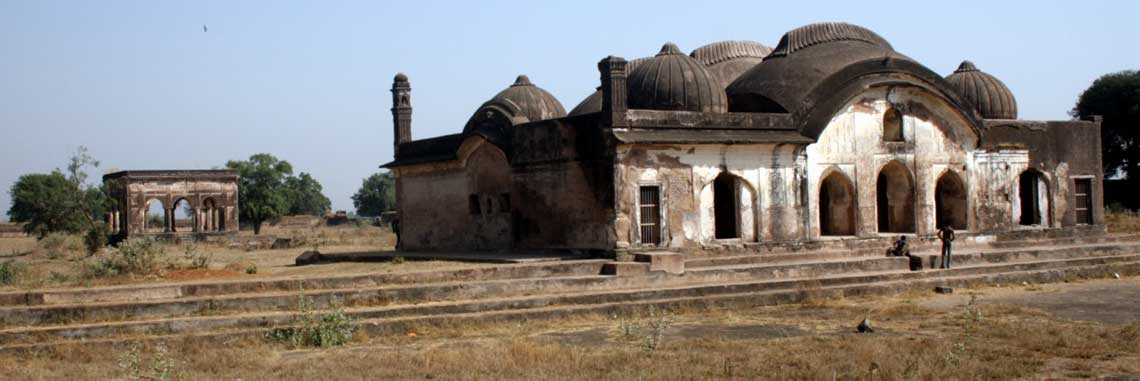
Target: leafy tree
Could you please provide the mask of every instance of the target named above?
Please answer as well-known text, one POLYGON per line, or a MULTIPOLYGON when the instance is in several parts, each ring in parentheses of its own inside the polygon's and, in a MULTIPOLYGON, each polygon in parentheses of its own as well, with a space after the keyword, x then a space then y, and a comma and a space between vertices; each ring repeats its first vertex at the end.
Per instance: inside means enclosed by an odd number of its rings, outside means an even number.
POLYGON ((228 161, 225 167, 238 170, 240 178, 239 183, 239 214, 241 218, 253 225, 255 234, 259 234, 263 222, 276 218, 288 212, 290 207, 285 185, 285 180, 292 175, 292 166, 286 161, 280 160, 270 154, 262 153, 253 155, 246 161, 228 161))
POLYGON ((289 215, 298 215, 302 214, 313 215, 322 215, 331 209, 331 202, 322 192, 322 188, 321 184, 307 173, 301 172, 298 176, 286 178, 285 185, 290 206, 288 212, 289 215))
POLYGON ((384 172, 380 173, 375 173, 363 180, 362 186, 352 197, 356 213, 361 216, 377 216, 385 211, 394 210, 396 206, 395 189, 395 177, 389 172, 384 172))
POLYGON ((76 198, 72 183, 61 173, 56 171, 49 174, 26 174, 20 177, 10 190, 13 205, 7 212, 13 222, 23 222, 25 231, 41 238, 52 232, 64 232, 75 233, 83 230, 87 222, 81 213, 76 213, 74 202, 76 198))
POLYGON ((99 162, 89 155, 86 147, 80 146, 70 160, 66 175, 58 169, 49 174, 28 174, 20 177, 10 190, 12 205, 8 212, 12 221, 25 223, 24 231, 42 238, 52 232, 76 233, 103 229, 99 219, 113 204, 113 200, 107 196, 106 187, 97 187, 86 184, 88 176, 84 168, 90 167, 98 167, 99 162))
POLYGON ((1135 185, 1140 178, 1140 72, 1128 70, 1103 75, 1081 94, 1075 106, 1070 113, 1074 117, 1085 118, 1095 115, 1103 116, 1101 134, 1103 167, 1106 177, 1113 177, 1119 174, 1127 178, 1135 185))

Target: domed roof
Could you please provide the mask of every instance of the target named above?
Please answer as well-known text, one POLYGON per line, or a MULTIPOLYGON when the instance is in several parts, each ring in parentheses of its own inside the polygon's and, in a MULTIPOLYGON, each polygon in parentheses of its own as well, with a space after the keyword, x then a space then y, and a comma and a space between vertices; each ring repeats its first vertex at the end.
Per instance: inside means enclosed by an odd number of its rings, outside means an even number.
POLYGON ((860 41, 872 44, 888 50, 893 50, 892 46, 883 38, 874 32, 861 26, 845 23, 826 22, 810 24, 791 30, 783 35, 774 51, 768 56, 773 57, 783 57, 805 48, 829 42, 844 41, 860 41))
POLYGON ((564 117, 566 113, 561 103, 551 94, 545 90, 532 84, 526 75, 519 75, 514 84, 498 93, 483 105, 503 104, 518 107, 513 116, 525 116, 530 122, 564 117))
POLYGON ((762 59, 772 52, 772 48, 754 41, 740 40, 730 40, 712 43, 698 48, 689 55, 706 66, 707 70, 719 80, 722 88, 725 88, 737 78, 752 67, 761 62, 762 59))
POLYGON ((995 77, 977 69, 971 61, 963 61, 955 72, 945 78, 966 102, 975 107, 983 118, 992 119, 1017 119, 1017 106, 1015 98, 1007 86, 995 77))
POLYGON ((713 112, 727 112, 727 102, 723 88, 715 77, 699 62, 683 53, 673 43, 666 43, 657 55, 631 71, 628 80, 628 108, 637 109, 713 112))
MULTIPOLYGON (((599 112, 602 110, 602 93, 599 86, 596 90, 578 104, 569 112, 568 116, 575 116, 592 113, 599 112)), ((632 72, 635 68, 654 57, 641 57, 627 62, 626 71, 628 73, 632 72)))
POLYGON ((402 72, 400 72, 395 75, 394 80, 396 82, 408 82, 408 79, 407 75, 402 72))

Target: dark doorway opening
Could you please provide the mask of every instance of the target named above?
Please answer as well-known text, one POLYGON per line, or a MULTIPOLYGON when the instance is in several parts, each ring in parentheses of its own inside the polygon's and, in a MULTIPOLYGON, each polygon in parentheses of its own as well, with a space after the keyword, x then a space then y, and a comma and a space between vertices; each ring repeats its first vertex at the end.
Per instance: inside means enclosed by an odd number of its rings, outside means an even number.
POLYGON ((915 233, 915 199, 914 184, 909 170, 899 162, 894 161, 884 166, 876 181, 877 219, 879 232, 902 233, 915 233))
POLYGON ((967 230, 967 202, 966 191, 964 183, 956 173, 948 171, 939 178, 936 184, 935 206, 936 214, 936 227, 940 228, 947 225, 956 230, 967 230))
POLYGON ((1093 200, 1091 179, 1075 179, 1075 215, 1077 224, 1091 225, 1093 222, 1092 210, 1093 200))
POLYGON ((1032 170, 1028 170, 1019 175, 1019 197, 1021 213, 1019 221, 1020 225, 1044 225, 1046 212, 1045 208, 1046 204, 1042 202, 1042 198, 1047 196, 1047 190, 1043 176, 1032 170))
POLYGON ((641 238, 641 243, 645 245, 659 245, 661 240, 660 207, 660 188, 656 186, 641 186, 639 194, 639 218, 641 238))
POLYGON ((855 194, 854 187, 850 180, 840 172, 833 172, 825 177, 820 186, 819 205, 820 230, 822 235, 828 236, 845 235, 854 235, 855 229, 855 194))
POLYGON ((722 173, 714 181, 714 208, 715 230, 715 238, 720 239, 724 239, 739 238, 738 225, 738 217, 740 214, 738 210, 738 190, 739 186, 735 177, 731 175, 722 173))

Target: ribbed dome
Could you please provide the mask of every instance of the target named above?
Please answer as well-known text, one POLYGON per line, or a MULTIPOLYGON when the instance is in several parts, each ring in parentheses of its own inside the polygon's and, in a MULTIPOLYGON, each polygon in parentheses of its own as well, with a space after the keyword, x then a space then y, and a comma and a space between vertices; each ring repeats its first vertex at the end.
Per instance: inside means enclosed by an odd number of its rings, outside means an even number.
MULTIPOLYGON (((569 112, 568 116, 574 116, 598 112, 602 111, 602 98, 603 96, 599 86, 596 90, 578 104, 569 112)), ((627 62, 626 70, 627 74, 633 71, 637 67, 654 57, 641 57, 627 62)))
POLYGON ((632 70, 628 79, 628 104, 631 109, 641 109, 708 112, 727 112, 727 103, 723 86, 700 62, 684 54, 673 43, 666 43, 656 56, 632 70))
POLYGON ((815 23, 796 28, 784 34, 775 49, 768 57, 783 57, 810 46, 837 41, 860 41, 872 44, 888 50, 893 50, 890 44, 882 37, 870 30, 860 26, 844 23, 815 23))
POLYGON ((506 103, 517 106, 519 111, 517 116, 525 116, 530 122, 558 118, 566 116, 566 112, 560 102, 551 94, 543 89, 532 84, 526 75, 520 75, 512 85, 498 93, 484 104, 506 103))
POLYGON ((738 58, 763 58, 772 52, 772 48, 764 45, 757 42, 744 40, 729 40, 712 43, 701 47, 694 50, 690 55, 699 62, 708 66, 738 58))
POLYGON ((730 40, 717 42, 703 46, 693 51, 690 56, 706 66, 707 70, 719 80, 722 88, 726 88, 732 82, 752 67, 761 62, 763 58, 772 52, 772 48, 754 41, 738 40, 730 40))
POLYGON ((995 77, 977 69, 971 61, 963 61, 955 72, 945 78, 964 100, 976 109, 984 119, 1017 119, 1017 106, 1015 98, 1007 86, 995 77))

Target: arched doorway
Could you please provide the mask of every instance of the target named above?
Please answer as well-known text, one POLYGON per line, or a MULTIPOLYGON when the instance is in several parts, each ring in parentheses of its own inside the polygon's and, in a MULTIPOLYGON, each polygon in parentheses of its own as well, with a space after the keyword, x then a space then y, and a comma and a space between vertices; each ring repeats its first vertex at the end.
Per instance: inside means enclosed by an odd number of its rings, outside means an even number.
POLYGON ((842 173, 837 170, 827 175, 821 182, 819 192, 819 218, 820 234, 826 236, 855 235, 855 188, 851 181, 842 173))
POLYGON ((967 230, 967 200, 966 189, 964 183, 958 175, 952 171, 947 171, 937 180, 935 194, 936 229, 947 225, 956 230, 967 230))
POLYGON ((739 208, 739 195, 738 191, 739 187, 738 180, 735 176, 725 173, 721 173, 714 181, 713 188, 714 206, 715 238, 720 239, 731 239, 740 237, 738 216, 740 215, 739 208))
POLYGON ((166 232, 169 226, 168 213, 162 201, 156 198, 147 201, 146 212, 143 227, 143 231, 152 233, 157 232, 166 232))
POLYGON ((193 231, 195 219, 194 218, 195 211, 190 203, 187 199, 183 198, 175 202, 174 207, 172 210, 173 216, 173 220, 172 231, 179 232, 184 232, 193 231))
POLYGON ((1032 168, 1021 173, 1018 185, 1019 189, 1018 194, 1020 216, 1018 220, 1020 225, 1030 226, 1035 225, 1048 225, 1050 220, 1049 212, 1050 196, 1047 182, 1044 175, 1032 168))
POLYGON ((881 169, 876 182, 877 219, 879 232, 902 233, 915 233, 915 201, 914 182, 910 172, 906 167, 897 161, 892 161, 881 169))

